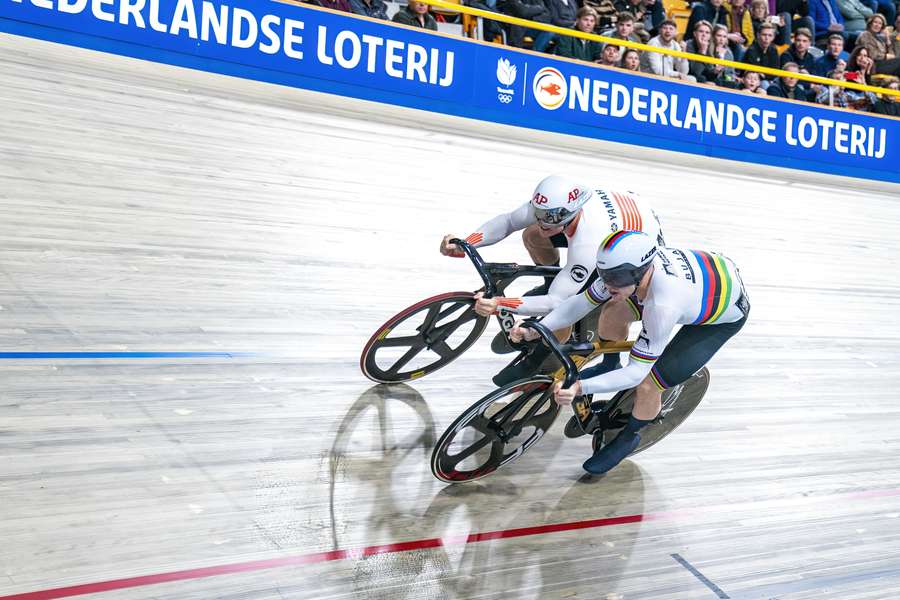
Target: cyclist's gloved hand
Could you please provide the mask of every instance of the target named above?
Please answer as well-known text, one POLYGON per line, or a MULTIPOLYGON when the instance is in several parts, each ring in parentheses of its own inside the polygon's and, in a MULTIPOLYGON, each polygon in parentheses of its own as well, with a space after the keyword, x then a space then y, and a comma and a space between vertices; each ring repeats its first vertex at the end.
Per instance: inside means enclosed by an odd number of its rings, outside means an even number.
POLYGON ((581 382, 577 380, 570 388, 562 389, 563 382, 556 382, 554 385, 554 391, 555 401, 562 406, 570 405, 576 396, 582 395, 581 390, 581 382))
POLYGON ((529 328, 522 327, 518 324, 510 330, 510 338, 515 344, 524 341, 532 341, 537 339, 541 336, 536 330, 529 328))
POLYGON ((474 308, 476 313, 481 316, 487 317, 495 313, 498 306, 498 298, 484 298, 484 292, 477 292, 474 297, 476 301, 474 308))
POLYGON ((463 251, 455 244, 450 244, 449 240, 460 237, 452 234, 447 234, 442 240, 440 248, 441 254, 445 256, 458 257, 464 257, 465 255, 463 251))

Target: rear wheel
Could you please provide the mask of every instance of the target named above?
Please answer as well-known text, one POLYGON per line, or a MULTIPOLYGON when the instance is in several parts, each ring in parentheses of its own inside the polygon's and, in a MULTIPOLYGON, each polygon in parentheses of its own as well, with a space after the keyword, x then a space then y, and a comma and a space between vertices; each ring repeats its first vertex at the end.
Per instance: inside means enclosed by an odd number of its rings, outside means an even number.
POLYGON ((471 292, 450 292, 426 299, 400 312, 379 328, 366 344, 360 358, 360 367, 364 375, 375 382, 390 383, 413 380, 433 372, 453 361, 464 352, 481 336, 489 320, 474 313, 475 301, 471 292))
MULTIPOLYGON (((696 408, 704 396, 709 384, 709 370, 705 366, 683 383, 664 391, 662 397, 662 406, 660 414, 655 420, 640 431, 641 441, 630 457, 654 445, 678 427, 696 408)), ((624 393, 620 401, 614 404, 613 410, 620 416, 628 417, 633 408, 635 390, 631 389, 624 393)), ((593 447, 595 452, 599 445, 606 445, 621 431, 621 427, 601 430, 593 433, 593 447)))
POLYGON ((559 410, 550 390, 554 380, 547 376, 537 376, 511 383, 489 394, 474 404, 450 425, 438 441, 432 454, 431 465, 432 472, 437 479, 448 483, 458 483, 481 478, 518 458, 541 438, 554 422, 559 410))

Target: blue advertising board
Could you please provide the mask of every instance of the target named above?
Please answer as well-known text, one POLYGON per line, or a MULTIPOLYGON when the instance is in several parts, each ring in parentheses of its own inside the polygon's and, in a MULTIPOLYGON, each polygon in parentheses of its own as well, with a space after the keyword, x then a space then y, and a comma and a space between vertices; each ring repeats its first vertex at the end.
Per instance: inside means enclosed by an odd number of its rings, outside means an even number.
POLYGON ((233 0, 226 3, 207 0, 0 0, 0 31, 191 68, 494 122, 722 158, 900 183, 900 120, 876 117, 862 113, 829 109, 811 104, 787 102, 705 86, 685 84, 442 35, 298 5, 268 1, 233 0))

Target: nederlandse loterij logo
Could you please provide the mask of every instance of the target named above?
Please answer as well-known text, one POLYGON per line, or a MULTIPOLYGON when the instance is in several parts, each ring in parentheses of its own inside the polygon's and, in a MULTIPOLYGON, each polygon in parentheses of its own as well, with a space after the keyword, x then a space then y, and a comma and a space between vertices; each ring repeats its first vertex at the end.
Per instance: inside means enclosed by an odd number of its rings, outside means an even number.
POLYGON ((497 80, 502 85, 497 87, 498 95, 498 99, 503 103, 510 103, 515 92, 512 88, 517 76, 517 67, 511 64, 509 60, 505 58, 499 58, 497 64, 497 80))
POLYGON ((535 74, 533 82, 533 91, 536 101, 544 108, 548 110, 554 110, 558 108, 565 102, 567 95, 567 84, 564 77, 557 69, 550 67, 546 67, 541 69, 535 74))

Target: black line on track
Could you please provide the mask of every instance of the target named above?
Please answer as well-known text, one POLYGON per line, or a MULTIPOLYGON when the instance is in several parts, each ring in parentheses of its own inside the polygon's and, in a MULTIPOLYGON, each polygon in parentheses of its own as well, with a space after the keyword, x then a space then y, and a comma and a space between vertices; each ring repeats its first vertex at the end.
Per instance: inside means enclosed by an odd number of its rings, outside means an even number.
POLYGON ((669 555, 674 559, 717 595, 721 599, 729 599, 730 597, 726 593, 707 578, 703 574, 677 553, 669 555))

